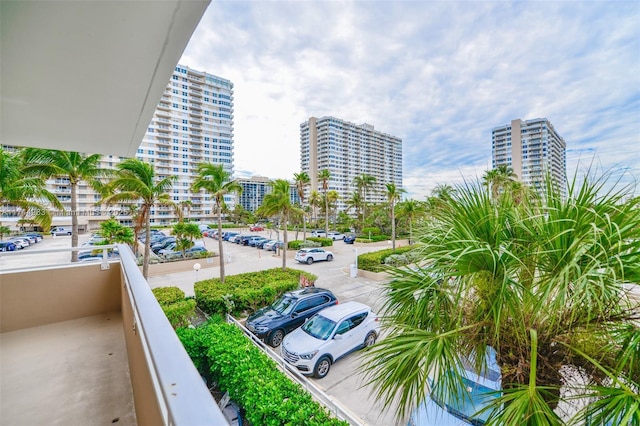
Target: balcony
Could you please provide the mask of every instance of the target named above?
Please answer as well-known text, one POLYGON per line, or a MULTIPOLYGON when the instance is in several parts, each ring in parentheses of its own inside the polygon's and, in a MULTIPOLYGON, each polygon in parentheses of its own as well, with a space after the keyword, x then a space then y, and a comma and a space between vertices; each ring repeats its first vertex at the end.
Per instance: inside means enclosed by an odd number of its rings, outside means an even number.
POLYGON ((0 275, 1 384, 0 407, 3 424, 119 424, 123 425, 150 424, 159 425, 228 424, 221 413, 152 294, 128 246, 118 246, 121 256, 120 261, 10 269, 6 266, 18 265, 9 256, 40 258, 44 253, 61 250, 38 250, 22 253, 3 253, 0 259, 3 271, 0 275))

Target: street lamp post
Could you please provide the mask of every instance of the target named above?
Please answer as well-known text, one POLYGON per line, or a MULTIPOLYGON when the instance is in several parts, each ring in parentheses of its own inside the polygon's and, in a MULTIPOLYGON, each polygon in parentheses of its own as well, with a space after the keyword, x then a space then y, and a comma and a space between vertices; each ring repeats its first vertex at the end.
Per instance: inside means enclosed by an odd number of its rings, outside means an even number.
POLYGON ((198 281, 198 272, 201 268, 201 264, 199 263, 195 263, 193 266, 193 268, 196 274, 196 281, 198 281))

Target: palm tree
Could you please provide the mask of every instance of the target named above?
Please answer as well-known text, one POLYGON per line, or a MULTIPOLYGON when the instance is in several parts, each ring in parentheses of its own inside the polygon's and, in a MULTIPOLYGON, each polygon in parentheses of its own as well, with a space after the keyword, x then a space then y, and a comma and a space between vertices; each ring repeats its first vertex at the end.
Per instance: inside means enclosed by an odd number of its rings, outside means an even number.
POLYGON ((225 170, 222 164, 200 163, 197 169, 198 176, 193 183, 191 187, 193 192, 203 189, 213 196, 214 201, 217 214, 218 236, 218 241, 220 260, 220 282, 224 283, 225 274, 223 246, 223 240, 220 236, 222 235, 222 211, 226 206, 224 200, 224 195, 234 193, 240 194, 242 191, 242 186, 236 181, 231 179, 231 174, 225 170))
POLYGON ((337 202, 340 197, 338 192, 335 190, 329 190, 326 195, 327 199, 327 206, 329 209, 330 218, 331 216, 333 219, 334 227, 335 225, 335 219, 336 213, 335 211, 337 202))
POLYGON ((510 186, 510 184, 517 179, 517 175, 514 173, 512 168, 506 165, 499 165, 497 168, 487 171, 483 177, 483 183, 487 188, 491 190, 492 196, 493 199, 497 199, 501 191, 503 191, 510 186))
POLYGON ((459 187, 449 200, 447 208, 435 212, 434 220, 424 223, 419 238, 420 268, 396 270, 393 279, 385 285, 381 312, 387 336, 366 353, 365 367, 369 381, 377 386, 377 395, 387 407, 398 397, 402 417, 432 392, 438 400, 451 400, 467 390, 451 372, 460 372, 462 363, 470 360, 479 371, 484 361, 482 355, 490 347, 495 349, 502 376, 503 391, 492 404, 487 424, 516 425, 582 423, 590 415, 594 424, 637 424, 640 420, 640 351, 639 302, 632 299, 625 285, 640 279, 640 211, 637 200, 627 198, 632 189, 606 191, 606 178, 591 182, 586 177, 579 186, 575 177, 566 198, 548 182, 543 197, 518 203, 505 196, 497 204, 479 182, 459 187), (553 410, 561 400, 570 403, 580 397, 596 400, 571 419, 562 419, 553 410), (564 371, 580 372, 588 385, 568 382, 569 394, 560 393, 564 371), (438 385, 430 389, 429 376, 438 378, 438 385))
POLYGON ((390 213, 392 232, 392 249, 395 250, 396 246, 396 235, 395 212, 395 208, 396 202, 400 200, 403 193, 407 193, 405 189, 396 187, 395 183, 385 183, 385 195, 389 204, 390 209, 390 213))
MULTIPOLYGON (((353 191, 351 194, 350 198, 346 199, 347 211, 352 208, 354 209, 356 216, 356 223, 360 216, 360 209, 362 205, 362 199, 360 193, 357 191, 353 191)), ((359 225, 362 226, 362 224, 359 225)))
POLYGON ((303 221, 303 240, 306 240, 306 215, 304 212, 305 190, 310 183, 310 179, 309 175, 305 172, 299 173, 294 173, 294 181, 296 186, 296 190, 301 202, 301 206, 303 211, 302 217, 303 221))
POLYGON ((366 213, 366 204, 368 192, 375 184, 377 180, 374 176, 368 175, 363 173, 363 174, 354 178, 354 183, 360 195, 360 199, 362 203, 362 224, 364 224, 365 217, 366 213))
POLYGON ((173 226, 171 233, 173 235, 176 237, 176 249, 182 251, 182 257, 185 258, 185 250, 186 250, 194 246, 194 239, 203 237, 197 223, 191 223, 179 222, 173 226))
POLYGON ((47 232, 52 222, 51 214, 45 203, 61 210, 62 206, 56 196, 46 189, 44 177, 30 175, 25 170, 23 157, 19 154, 13 154, 4 150, 0 145, 0 206, 11 206, 20 211, 23 218, 27 217, 33 222, 41 226, 47 232))
POLYGON ((148 275, 150 250, 151 230, 150 217, 153 206, 157 204, 166 204, 169 200, 168 192, 173 186, 176 176, 170 176, 157 180, 153 166, 138 159, 130 158, 124 160, 117 165, 117 174, 111 182, 107 185, 110 195, 106 195, 100 202, 107 204, 127 202, 140 202, 140 207, 138 214, 144 219, 145 227, 145 246, 143 260, 143 275, 146 279, 148 275))
POLYGON ((398 204, 399 216, 408 220, 409 226, 409 244, 412 244, 413 240, 413 224, 415 220, 424 215, 425 211, 425 203, 412 199, 410 199, 405 201, 398 204))
POLYGON ((184 214, 186 211, 186 220, 189 221, 190 217, 190 212, 193 206, 193 202, 190 200, 183 200, 178 203, 179 206, 182 213, 181 217, 182 217, 184 221, 185 218, 185 214, 184 214))
POLYGON ((309 203, 313 210, 313 215, 315 226, 317 226, 317 223, 318 209, 322 204, 323 203, 323 199, 321 195, 318 191, 315 190, 311 192, 309 199, 309 203))
POLYGON ((327 197, 327 192, 329 188, 329 181, 331 177, 330 171, 327 169, 322 169, 318 175, 318 179, 321 183, 324 198, 325 206, 325 235, 328 235, 328 231, 329 205, 328 207, 329 200, 327 197))
POLYGON ((283 230, 283 242, 282 269, 286 270, 286 255, 288 244, 288 237, 287 228, 289 217, 293 214, 301 214, 302 210, 296 207, 291 203, 290 192, 290 185, 288 181, 283 179, 279 179, 271 182, 272 191, 264 196, 262 206, 258 209, 257 213, 267 216, 273 216, 277 215, 281 218, 279 221, 283 230))
MULTIPOLYGON (((25 171, 46 178, 57 177, 68 178, 71 189, 71 216, 72 228, 71 247, 78 247, 78 222, 77 189, 80 182, 85 181, 93 187, 100 187, 99 179, 111 175, 111 170, 99 167, 102 156, 98 154, 88 155, 76 152, 51 150, 36 148, 26 148, 23 154, 26 162, 25 171)), ((76 262, 78 258, 78 251, 72 251, 72 262, 76 262)))

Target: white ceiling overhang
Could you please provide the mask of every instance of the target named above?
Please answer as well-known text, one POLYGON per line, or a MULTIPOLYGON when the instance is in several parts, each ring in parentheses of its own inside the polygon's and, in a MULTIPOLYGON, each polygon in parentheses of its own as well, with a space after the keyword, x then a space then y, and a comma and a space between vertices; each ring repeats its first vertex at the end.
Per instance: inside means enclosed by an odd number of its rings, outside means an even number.
POLYGON ((128 156, 134 156, 139 146, 160 98, 183 51, 211 0, 67 1, 50 1, 2 0, 0 4, 1 55, 0 60, 0 144, 128 156))

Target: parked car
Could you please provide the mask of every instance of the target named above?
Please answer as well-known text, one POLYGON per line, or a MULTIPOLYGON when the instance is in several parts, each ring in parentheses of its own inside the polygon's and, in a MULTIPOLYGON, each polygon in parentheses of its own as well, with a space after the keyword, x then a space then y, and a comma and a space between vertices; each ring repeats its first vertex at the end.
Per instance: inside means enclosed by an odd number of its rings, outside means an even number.
POLYGON ((261 225, 255 224, 257 225, 254 225, 250 226, 249 230, 252 231, 264 231, 264 227, 261 225))
POLYGON ((16 237, 13 237, 8 239, 8 241, 12 242, 15 244, 18 249, 23 249, 30 246, 30 243, 28 239, 16 237))
POLYGON ((71 227, 64 227, 58 226, 60 227, 55 227, 51 229, 50 233, 54 236, 65 235, 71 235, 72 231, 71 227))
POLYGON ((355 240, 356 240, 356 236, 354 235, 346 235, 344 239, 343 238, 344 243, 349 244, 354 244, 355 240))
MULTIPOLYGON (((186 258, 194 257, 197 254, 204 253, 208 252, 206 248, 202 246, 195 246, 185 250, 184 257, 186 258)), ((173 251, 164 253, 163 252, 163 256, 168 259, 181 258, 183 257, 182 251, 173 251)))
POLYGON ((237 233, 239 232, 229 231, 225 231, 227 232, 223 232, 223 240, 227 241, 231 241, 229 240, 239 234, 237 233))
POLYGON ((246 241, 246 245, 253 247, 255 247, 258 242, 266 240, 264 237, 256 236, 250 236, 246 241))
POLYGON ((262 237, 254 237, 249 240, 249 245, 252 247, 261 248, 259 247, 267 241, 268 241, 266 238, 262 237))
POLYGON ((477 425, 484 424, 491 413, 490 409, 477 415, 477 413, 490 404, 492 400, 499 397, 501 388, 501 372, 496 360, 496 351, 488 346, 485 356, 485 366, 479 374, 473 367, 474 362, 463 362, 464 368, 461 373, 451 371, 451 382, 437 381, 433 384, 430 394, 411 414, 408 425, 413 426, 447 426, 472 424, 477 425), (451 386, 453 382, 463 385, 454 393, 450 391, 438 392, 438 386, 451 386))
POLYGON ((14 251, 18 249, 17 248, 15 244, 13 242, 9 241, 2 241, 4 242, 0 242, 0 252, 14 251))
POLYGON ((271 240, 270 240, 263 245, 263 249, 270 251, 274 251, 275 252, 278 248, 282 248, 284 243, 283 241, 271 240))
POLYGON ((249 240, 252 238, 254 238, 254 236, 248 235, 244 235, 239 238, 240 239, 236 239, 237 244, 248 246, 249 244, 249 240))
POLYGON ((315 261, 323 261, 321 260, 329 261, 333 260, 333 256, 332 252, 324 250, 323 248, 303 248, 298 251, 295 256, 295 260, 301 263, 311 264, 315 261))
POLYGON ((326 237, 326 234, 324 230, 315 230, 311 232, 311 237, 318 237, 318 238, 322 237, 326 237))
POLYGON ((329 238, 333 240, 334 241, 340 240, 344 240, 345 236, 344 234, 338 232, 332 231, 331 231, 327 234, 327 238, 329 238))
POLYGON ((31 244, 35 244, 39 241, 38 240, 36 237, 27 235, 25 234, 20 234, 22 235, 17 235, 12 238, 18 238, 25 239, 31 244))
POLYGON ((36 242, 39 242, 43 240, 43 235, 39 233, 26 233, 25 235, 36 238, 36 242))
POLYGON ((154 253, 158 253, 161 250, 167 248, 170 244, 175 243, 176 239, 175 237, 165 237, 165 238, 151 245, 151 249, 154 253))
POLYGON ((307 318, 309 318, 322 309, 338 303, 337 299, 331 291, 321 288, 310 287, 285 293, 271 305, 259 310, 248 317, 246 321, 246 328, 259 338, 264 340, 271 346, 276 347, 280 345, 285 335, 302 325, 307 318))
POLYGON ((374 344, 380 332, 380 324, 377 316, 368 305, 352 301, 326 308, 316 314, 299 329, 286 336, 282 345, 282 355, 285 360, 296 367, 302 374, 313 375, 317 378, 322 378, 327 375, 332 364, 348 354, 354 351, 374 344))

